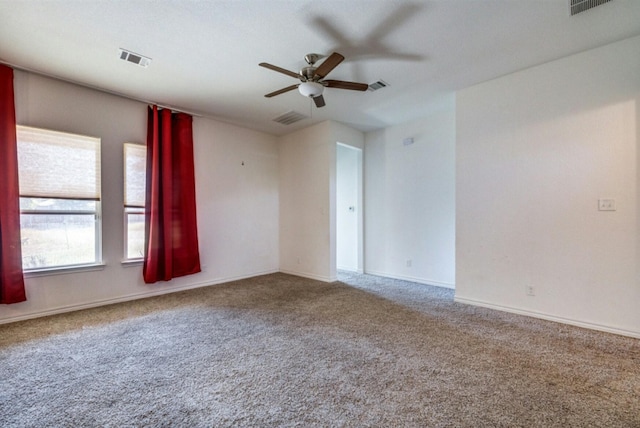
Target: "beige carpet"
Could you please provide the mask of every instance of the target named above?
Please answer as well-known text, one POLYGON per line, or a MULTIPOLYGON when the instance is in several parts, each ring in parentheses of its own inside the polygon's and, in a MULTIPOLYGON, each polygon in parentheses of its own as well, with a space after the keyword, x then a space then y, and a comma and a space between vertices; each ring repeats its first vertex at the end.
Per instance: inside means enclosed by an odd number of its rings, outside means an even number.
POLYGON ((0 326, 0 427, 218 427, 222 426, 523 427, 640 427, 640 340, 632 339, 454 303, 451 290, 369 276, 341 274, 341 282, 329 284, 282 274, 275 274, 175 294, 30 321, 0 326))

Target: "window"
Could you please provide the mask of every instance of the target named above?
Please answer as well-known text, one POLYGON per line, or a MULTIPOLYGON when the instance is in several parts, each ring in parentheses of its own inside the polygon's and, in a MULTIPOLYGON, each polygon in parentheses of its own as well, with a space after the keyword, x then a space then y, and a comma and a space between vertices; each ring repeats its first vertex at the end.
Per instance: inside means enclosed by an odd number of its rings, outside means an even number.
POLYGON ((18 158, 21 219, 21 230, 23 266, 24 271, 94 264, 101 262, 100 149, 101 140, 97 138, 52 131, 17 125, 18 158))
POLYGON ((145 212, 144 214, 145 200, 146 164, 146 146, 138 144, 124 143, 124 223, 125 237, 124 241, 125 245, 124 253, 127 260, 135 260, 142 259, 144 255, 145 223, 145 212))

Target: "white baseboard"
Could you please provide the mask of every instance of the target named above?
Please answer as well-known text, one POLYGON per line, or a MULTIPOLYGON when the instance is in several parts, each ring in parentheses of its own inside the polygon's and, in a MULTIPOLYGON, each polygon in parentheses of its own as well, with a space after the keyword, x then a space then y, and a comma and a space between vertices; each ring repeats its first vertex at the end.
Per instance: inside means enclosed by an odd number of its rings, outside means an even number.
POLYGON ((534 311, 520 309, 507 306, 493 304, 488 302, 456 296, 454 299, 455 302, 488 308, 505 312, 537 318, 560 323, 584 328, 594 330, 635 338, 640 338, 640 333, 632 331, 604 325, 565 318, 534 311))
POLYGON ((262 272, 258 272, 245 275, 221 278, 194 283, 160 290, 136 293, 134 293, 114 298, 106 299, 80 304, 67 305, 36 312, 0 319, 0 324, 4 324, 59 314, 87 309, 119 303, 151 297, 214 285, 265 275, 280 272, 276 269, 262 272))
POLYGON ((337 281, 337 277, 332 278, 330 277, 318 275, 316 274, 297 271, 283 270, 281 269, 279 272, 295 276, 299 276, 302 277, 321 281, 326 282, 333 282, 337 281))
POLYGON ((455 289, 455 284, 453 283, 442 282, 428 279, 406 276, 401 275, 391 274, 384 272, 369 270, 365 270, 365 273, 368 274, 394 279, 402 280, 412 282, 428 285, 451 289, 455 289))
POLYGON ((338 266, 337 269, 337 271, 342 271, 349 272, 353 273, 364 274, 364 270, 362 269, 354 269, 350 267, 342 267, 338 266))

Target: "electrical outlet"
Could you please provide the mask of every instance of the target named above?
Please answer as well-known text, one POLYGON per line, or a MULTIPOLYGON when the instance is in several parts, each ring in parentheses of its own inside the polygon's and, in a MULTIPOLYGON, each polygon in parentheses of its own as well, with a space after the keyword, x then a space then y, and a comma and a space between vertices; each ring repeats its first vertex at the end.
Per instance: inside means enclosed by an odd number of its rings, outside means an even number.
POLYGON ((526 288, 526 295, 531 296, 535 296, 535 289, 533 285, 527 285, 526 288))
POLYGON ((616 203, 615 199, 599 199, 598 202, 598 207, 599 211, 616 211, 616 203))
POLYGON ((406 267, 412 267, 412 260, 410 259, 409 258, 406 262, 406 267))

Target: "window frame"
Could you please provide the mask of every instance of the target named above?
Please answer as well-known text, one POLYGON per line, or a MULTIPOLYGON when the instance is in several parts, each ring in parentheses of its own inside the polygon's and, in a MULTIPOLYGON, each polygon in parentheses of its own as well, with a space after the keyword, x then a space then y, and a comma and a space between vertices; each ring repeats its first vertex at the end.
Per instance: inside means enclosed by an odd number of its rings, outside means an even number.
MULTIPOLYGON (((95 199, 89 198, 60 197, 59 195, 51 196, 41 195, 33 196, 26 194, 20 188, 20 200, 27 199, 35 199, 77 201, 85 201, 90 200, 94 202, 95 210, 71 209, 24 209, 20 206, 21 234, 23 236, 23 216, 56 216, 93 215, 94 227, 94 241, 93 262, 61 264, 47 266, 29 267, 24 267, 24 249, 25 241, 20 242, 23 257, 22 268, 25 276, 37 276, 76 271, 95 270, 102 269, 105 265, 102 258, 103 254, 102 247, 102 214, 101 191, 101 169, 99 162, 96 169, 97 182, 96 183, 97 195, 95 199)), ((20 136, 22 132, 39 132, 50 135, 68 135, 76 139, 81 138, 92 139, 96 144, 96 155, 98 163, 101 155, 101 138, 76 134, 20 125, 16 125, 18 148, 21 141, 20 136)))
POLYGON ((137 257, 129 257, 129 216, 132 215, 145 215, 145 209, 137 207, 129 207, 125 206, 123 213, 123 229, 124 233, 123 252, 124 256, 123 263, 133 262, 142 262, 144 259, 144 255, 137 257))
MULTIPOLYGON (((144 262, 144 254, 138 257, 129 257, 129 216, 134 215, 145 215, 145 206, 143 205, 129 204, 127 200, 127 146, 133 147, 139 149, 144 149, 146 158, 146 145, 141 143, 125 142, 123 145, 123 189, 124 193, 123 200, 123 256, 122 263, 127 263, 134 264, 144 262)), ((146 164, 145 167, 145 172, 144 177, 146 180, 146 164)), ((146 231, 146 226, 143 221, 143 226, 146 231)))

